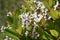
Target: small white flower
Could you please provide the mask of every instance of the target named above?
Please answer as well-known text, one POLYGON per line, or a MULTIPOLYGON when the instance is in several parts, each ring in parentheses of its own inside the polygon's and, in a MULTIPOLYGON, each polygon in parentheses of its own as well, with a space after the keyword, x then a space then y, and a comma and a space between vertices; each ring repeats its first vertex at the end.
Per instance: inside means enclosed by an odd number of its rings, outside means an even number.
POLYGON ((38 32, 34 33, 37 34, 38 34, 38 32))
POLYGON ((25 23, 26 25, 25 21, 28 20, 28 12, 27 14, 25 13, 26 14, 21 14, 22 22, 22 27, 24 27, 25 23))
POLYGON ((41 14, 44 16, 48 15, 47 14, 47 11, 46 13, 41 14))
POLYGON ((3 25, 1 28, 1 31, 4 27, 3 25))
POLYGON ((13 38, 12 40, 14 40, 13 38))
POLYGON ((37 12, 33 13, 35 14, 31 14, 31 18, 36 18, 37 16, 37 12))
POLYGON ((40 19, 38 18, 34 18, 35 23, 36 22, 40 22, 40 19))
POLYGON ((26 37, 28 35, 28 31, 26 31, 25 33, 26 37))
POLYGON ((4 30, 1 30, 1 32, 4 32, 4 30))
POLYGON ((21 16, 22 20, 28 20, 28 14, 24 13, 26 14, 22 14, 21 16))
POLYGON ((48 20, 51 19, 51 15, 50 17, 49 15, 48 20))
POLYGON ((34 4, 36 1, 37 0, 34 0, 34 4))
POLYGON ((34 38, 37 39, 37 37, 34 38))
POLYGON ((41 9, 44 9, 45 7, 46 6, 42 5, 41 9))
POLYGON ((2 26, 0 30, 2 31, 0 32, 4 32, 4 26, 2 26))
POLYGON ((6 27, 3 28, 6 29, 6 27))
POLYGON ((56 10, 57 5, 58 7, 59 1, 57 1, 55 7, 54 5, 54 10, 56 10))
POLYGON ((39 1, 37 2, 39 7, 42 7, 43 3, 39 1))
POLYGON ((8 36, 5 37, 8 38, 8 36))
POLYGON ((43 9, 41 9, 42 13, 46 11, 43 9))
POLYGON ((37 37, 41 36, 39 35, 38 33, 37 37))
POLYGON ((9 38, 9 40, 12 40, 12 38, 9 38))
POLYGON ((27 28, 30 24, 30 22, 26 21, 26 26, 27 28))
POLYGON ((3 40, 7 40, 9 39, 5 39, 3 40))
POLYGON ((13 13, 9 12, 8 11, 7 16, 12 16, 12 14, 13 13))
POLYGON ((43 17, 46 19, 46 16, 43 17))
POLYGON ((26 22, 22 20, 22 27, 24 27, 25 23, 26 22))
POLYGON ((35 22, 40 22, 41 19, 42 19, 43 16, 40 14, 38 15, 38 17, 34 18, 34 20, 35 22), (39 17, 39 18, 38 18, 39 17))
POLYGON ((45 8, 45 12, 49 11, 47 10, 49 9, 45 8))
POLYGON ((9 27, 9 29, 12 29, 12 27, 9 27))
POLYGON ((34 26, 39 26, 35 23, 37 22, 34 22, 34 26))

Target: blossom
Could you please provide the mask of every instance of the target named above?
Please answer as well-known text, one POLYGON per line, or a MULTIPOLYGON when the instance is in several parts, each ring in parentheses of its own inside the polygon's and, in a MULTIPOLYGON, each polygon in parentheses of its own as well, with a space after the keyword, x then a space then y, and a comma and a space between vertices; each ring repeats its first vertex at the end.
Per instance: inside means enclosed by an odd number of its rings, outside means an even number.
POLYGON ((26 14, 21 14, 21 17, 23 21, 27 20, 28 15, 26 14))
POLYGON ((37 16, 37 12, 34 13, 29 16, 32 18, 36 18, 37 16))
POLYGON ((2 26, 0 30, 2 31, 0 32, 4 32, 4 26, 2 26))
POLYGON ((51 19, 51 16, 49 16, 48 19, 51 19))
POLYGON ((34 18, 35 23, 36 22, 40 22, 40 20, 41 20, 43 16, 40 14, 38 14, 38 17, 34 18))
POLYGON ((24 27, 26 19, 27 21, 28 19, 28 14, 21 14, 22 22, 22 27, 24 27))
POLYGON ((13 13, 9 12, 8 11, 7 16, 12 16, 12 14, 13 13))
POLYGON ((9 38, 9 40, 12 40, 12 38, 9 38))
POLYGON ((57 1, 55 7, 54 5, 54 10, 56 10, 56 8, 59 4, 59 1, 57 1))
POLYGON ((26 37, 28 35, 28 31, 26 31, 25 33, 26 37))

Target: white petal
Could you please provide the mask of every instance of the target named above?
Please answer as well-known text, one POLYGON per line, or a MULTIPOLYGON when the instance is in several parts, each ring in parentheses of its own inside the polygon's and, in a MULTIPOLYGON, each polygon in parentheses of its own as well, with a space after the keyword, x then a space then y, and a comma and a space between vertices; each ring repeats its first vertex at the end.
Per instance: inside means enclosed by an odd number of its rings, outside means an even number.
POLYGON ((28 31, 26 31, 25 33, 26 37, 28 35, 28 31))

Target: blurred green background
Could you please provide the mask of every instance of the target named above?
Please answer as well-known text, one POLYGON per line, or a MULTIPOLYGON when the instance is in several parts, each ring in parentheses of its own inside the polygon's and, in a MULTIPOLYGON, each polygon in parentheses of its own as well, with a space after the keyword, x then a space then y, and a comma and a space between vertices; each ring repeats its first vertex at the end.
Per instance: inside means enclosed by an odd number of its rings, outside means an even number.
POLYGON ((21 6, 19 5, 24 4, 23 0, 22 1, 20 0, 0 0, 0 25, 1 27, 4 23, 5 25, 6 20, 6 16, 7 12, 12 11, 18 10, 17 9, 21 6))

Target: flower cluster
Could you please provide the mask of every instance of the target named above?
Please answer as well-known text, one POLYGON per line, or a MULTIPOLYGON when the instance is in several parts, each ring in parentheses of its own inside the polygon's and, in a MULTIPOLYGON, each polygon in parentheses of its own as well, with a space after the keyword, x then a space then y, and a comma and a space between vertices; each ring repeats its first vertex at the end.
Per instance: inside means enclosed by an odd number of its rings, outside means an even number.
MULTIPOLYGON (((22 19, 22 26, 23 28, 25 24, 26 27, 30 25, 32 21, 38 23, 36 22, 40 22, 43 17, 46 21, 46 18, 48 17, 46 17, 48 10, 44 5, 42 2, 38 1, 34 1, 35 5, 35 9, 34 12, 31 13, 29 12, 24 13, 20 15, 22 19), (41 10, 41 12, 37 12, 40 11, 41 10)), ((50 18, 50 17, 49 16, 49 18, 50 18)))
MULTIPOLYGON (((49 15, 47 19, 47 16, 48 12, 47 14, 48 10, 44 5, 42 2, 38 1, 34 1, 35 5, 35 10, 32 12, 29 11, 18 16, 20 16, 22 20, 22 27, 26 27, 27 29, 32 23, 34 27, 33 28, 32 33, 29 34, 32 34, 32 36, 36 38, 36 39, 40 36, 38 32, 34 32, 36 31, 36 27, 38 26, 37 22, 38 24, 42 19, 43 17, 45 21, 46 20, 51 18, 49 15)), ((26 37, 29 33, 29 32, 30 31, 26 31, 25 33, 26 37)))
POLYGON ((0 31, 4 33, 4 30, 8 28, 9 29, 13 28, 12 27, 11 28, 9 24, 6 28, 3 24, 0 30, 2 30, 0 31))

